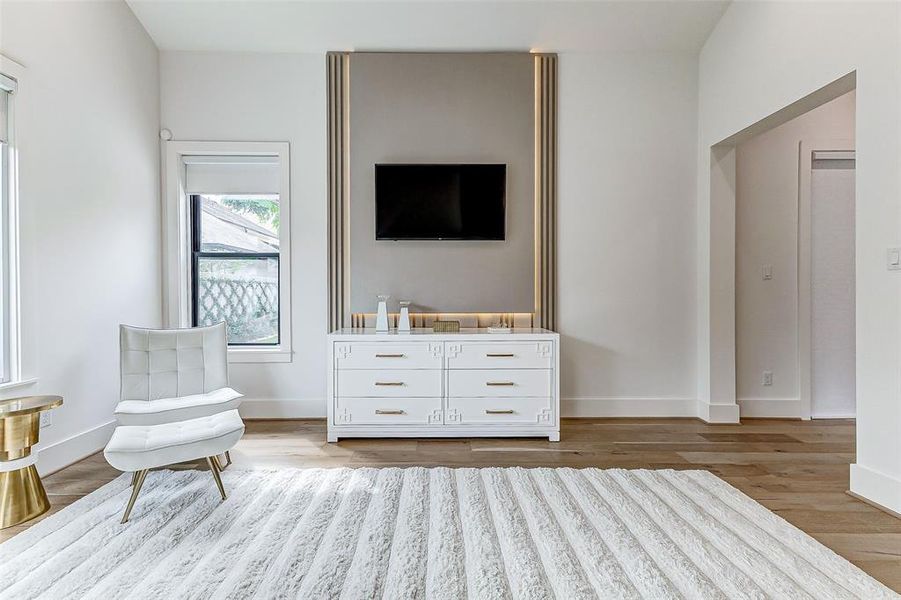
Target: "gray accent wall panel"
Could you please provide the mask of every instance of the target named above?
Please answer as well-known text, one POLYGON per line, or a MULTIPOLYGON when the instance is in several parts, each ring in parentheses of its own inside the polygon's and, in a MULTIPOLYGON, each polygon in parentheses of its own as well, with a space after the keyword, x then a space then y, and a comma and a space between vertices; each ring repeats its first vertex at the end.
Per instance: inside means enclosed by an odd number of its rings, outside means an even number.
POLYGON ((349 128, 350 156, 349 181, 350 280, 350 312, 374 312, 377 293, 391 294, 393 310, 400 299, 413 300, 415 311, 457 312, 532 312, 535 308, 535 101, 534 58, 528 54, 409 54, 352 53, 349 58, 350 108, 349 128), (411 163, 506 163, 507 169, 506 241, 375 241, 374 164, 379 163, 411 163))

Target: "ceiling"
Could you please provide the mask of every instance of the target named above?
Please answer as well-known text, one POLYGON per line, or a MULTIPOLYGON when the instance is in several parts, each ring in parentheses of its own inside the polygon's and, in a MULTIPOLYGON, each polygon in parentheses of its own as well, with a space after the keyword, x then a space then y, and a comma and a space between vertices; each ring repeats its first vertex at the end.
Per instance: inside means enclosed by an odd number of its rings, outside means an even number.
POLYGON ((161 50, 267 52, 321 52, 329 50, 386 51, 398 50, 467 51, 535 50, 585 52, 608 51, 698 51, 730 2, 718 0, 525 1, 513 0, 487 2, 473 0, 439 1, 426 0, 394 2, 375 0, 278 1, 266 0, 126 0, 130 7, 161 50))

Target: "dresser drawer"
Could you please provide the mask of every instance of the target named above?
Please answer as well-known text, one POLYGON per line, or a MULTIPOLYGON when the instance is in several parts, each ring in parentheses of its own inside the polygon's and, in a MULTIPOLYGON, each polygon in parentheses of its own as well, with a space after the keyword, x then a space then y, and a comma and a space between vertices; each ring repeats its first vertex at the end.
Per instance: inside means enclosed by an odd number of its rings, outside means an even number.
POLYGON ((336 401, 335 422, 340 425, 401 424, 420 425, 424 424, 441 425, 443 416, 440 398, 395 397, 377 398, 354 398, 338 397, 336 401))
POLYGON ((446 421, 449 425, 460 424, 516 423, 527 425, 554 425, 551 398, 531 398, 493 397, 491 398, 452 398, 448 400, 448 409, 446 415, 446 421))
POLYGON ((335 363, 336 369, 442 369, 443 343, 427 342, 337 342, 334 349, 335 363))
POLYGON ((447 368, 452 369, 550 369, 553 365, 553 341, 511 341, 507 342, 471 342, 447 343, 447 368))
POLYGON ((435 397, 440 398, 442 394, 442 370, 388 370, 384 371, 368 370, 346 370, 338 372, 336 395, 343 397, 435 397))
POLYGON ((447 371, 448 397, 552 397, 552 383, 551 370, 523 370, 497 369, 495 370, 463 370, 447 371))

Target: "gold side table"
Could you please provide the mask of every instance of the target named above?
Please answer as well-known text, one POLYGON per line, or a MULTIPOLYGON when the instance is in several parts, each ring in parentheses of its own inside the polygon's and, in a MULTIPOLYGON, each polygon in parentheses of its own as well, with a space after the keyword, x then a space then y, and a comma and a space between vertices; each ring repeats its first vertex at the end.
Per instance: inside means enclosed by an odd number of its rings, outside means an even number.
POLYGON ((32 447, 39 441, 40 425, 40 413, 61 406, 64 399, 60 396, 27 396, 0 401, 0 529, 15 526, 41 515, 51 507, 35 465, 37 457, 32 451, 32 447))

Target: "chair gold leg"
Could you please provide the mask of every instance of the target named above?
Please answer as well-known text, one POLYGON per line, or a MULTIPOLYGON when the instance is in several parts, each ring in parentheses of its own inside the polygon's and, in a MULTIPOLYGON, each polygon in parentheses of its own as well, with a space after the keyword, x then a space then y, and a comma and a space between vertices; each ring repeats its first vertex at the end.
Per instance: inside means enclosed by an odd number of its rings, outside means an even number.
POLYGON ((225 458, 224 459, 217 455, 216 457, 220 472, 223 472, 228 466, 232 464, 232 460, 231 460, 229 451, 227 451, 221 456, 225 458))
POLYGON ((220 475, 220 471, 218 459, 215 455, 207 458, 207 461, 223 501, 227 496, 220 475))
POLYGON ((137 481, 139 475, 139 471, 132 472, 131 485, 133 488, 137 481))
POLYGON ((127 522, 136 500, 149 470, 145 469, 134 473, 133 477, 135 480, 130 498, 121 522, 123 524, 127 522))

